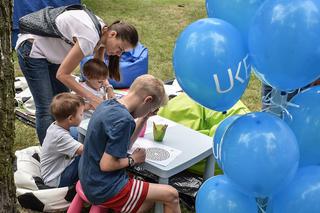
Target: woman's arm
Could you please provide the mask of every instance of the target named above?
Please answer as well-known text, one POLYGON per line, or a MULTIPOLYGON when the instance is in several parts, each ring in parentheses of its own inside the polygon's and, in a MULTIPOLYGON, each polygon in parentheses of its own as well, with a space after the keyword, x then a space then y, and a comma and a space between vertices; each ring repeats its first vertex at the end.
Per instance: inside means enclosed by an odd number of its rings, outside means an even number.
POLYGON ((105 48, 103 47, 99 47, 95 54, 94 53, 94 58, 101 59, 99 60, 104 61, 105 48))
POLYGON ((102 101, 103 100, 95 96, 91 93, 82 87, 74 78, 71 74, 79 64, 81 60, 82 60, 84 56, 81 50, 78 42, 75 42, 75 44, 71 49, 57 71, 56 78, 59 80, 69 88, 74 91, 81 96, 85 98, 91 102, 89 103, 95 107, 101 103, 102 101))

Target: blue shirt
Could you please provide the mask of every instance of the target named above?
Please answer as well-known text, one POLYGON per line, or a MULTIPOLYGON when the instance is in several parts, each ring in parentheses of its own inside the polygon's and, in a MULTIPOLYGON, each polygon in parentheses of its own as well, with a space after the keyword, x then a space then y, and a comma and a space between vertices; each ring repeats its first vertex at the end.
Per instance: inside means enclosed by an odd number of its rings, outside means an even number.
POLYGON ((105 172, 100 170, 100 161, 104 152, 118 158, 126 158, 130 142, 130 138, 135 128, 135 123, 134 119, 126 108, 114 99, 104 101, 104 102, 97 107, 90 120, 84 143, 84 150, 79 165, 79 178, 84 192, 89 201, 94 204, 99 204, 104 202, 116 195, 128 182, 128 177, 126 169, 122 169, 110 172, 105 172))

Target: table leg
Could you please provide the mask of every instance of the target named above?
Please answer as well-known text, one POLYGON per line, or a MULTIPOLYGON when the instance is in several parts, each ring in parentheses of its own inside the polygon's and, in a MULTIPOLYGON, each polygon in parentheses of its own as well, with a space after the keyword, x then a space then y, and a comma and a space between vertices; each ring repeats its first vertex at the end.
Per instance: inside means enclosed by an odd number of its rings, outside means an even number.
MULTIPOLYGON (((153 212, 157 213, 161 213, 165 212, 163 210, 163 204, 158 202, 156 202, 155 207, 155 211, 153 212)), ((167 178, 163 178, 159 177, 159 181, 158 179, 159 184, 167 184, 169 183, 169 179, 167 178)))
POLYGON ((211 155, 207 158, 204 174, 204 180, 205 180, 213 176, 214 176, 215 166, 215 159, 213 155, 211 155))

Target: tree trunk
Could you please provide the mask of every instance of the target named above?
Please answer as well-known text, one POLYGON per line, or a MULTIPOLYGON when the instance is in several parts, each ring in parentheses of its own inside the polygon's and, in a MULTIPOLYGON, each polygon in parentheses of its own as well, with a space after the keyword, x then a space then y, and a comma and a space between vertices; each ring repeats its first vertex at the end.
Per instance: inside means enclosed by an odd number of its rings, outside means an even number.
POLYGON ((0 0, 0 212, 16 212, 16 204, 15 206, 16 199, 14 182, 13 177, 13 165, 14 157, 13 153, 14 133, 14 73, 12 53, 11 42, 12 7, 12 0, 0 0))

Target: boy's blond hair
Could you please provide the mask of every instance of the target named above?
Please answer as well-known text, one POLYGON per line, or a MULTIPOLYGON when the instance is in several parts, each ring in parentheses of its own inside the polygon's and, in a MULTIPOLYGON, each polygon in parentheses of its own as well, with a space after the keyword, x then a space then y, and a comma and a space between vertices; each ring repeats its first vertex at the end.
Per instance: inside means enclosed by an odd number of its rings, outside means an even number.
POLYGON ((58 94, 54 97, 51 103, 50 108, 51 113, 55 120, 60 121, 67 119, 70 115, 74 115, 76 114, 79 107, 85 105, 84 99, 80 96, 79 95, 66 92, 58 94))
POLYGON ((149 74, 144 74, 146 75, 142 75, 135 79, 135 80, 132 84, 129 91, 139 95, 142 96, 152 96, 153 98, 153 105, 158 108, 159 107, 165 105, 168 101, 168 97, 165 92, 164 85, 162 81, 149 74))

